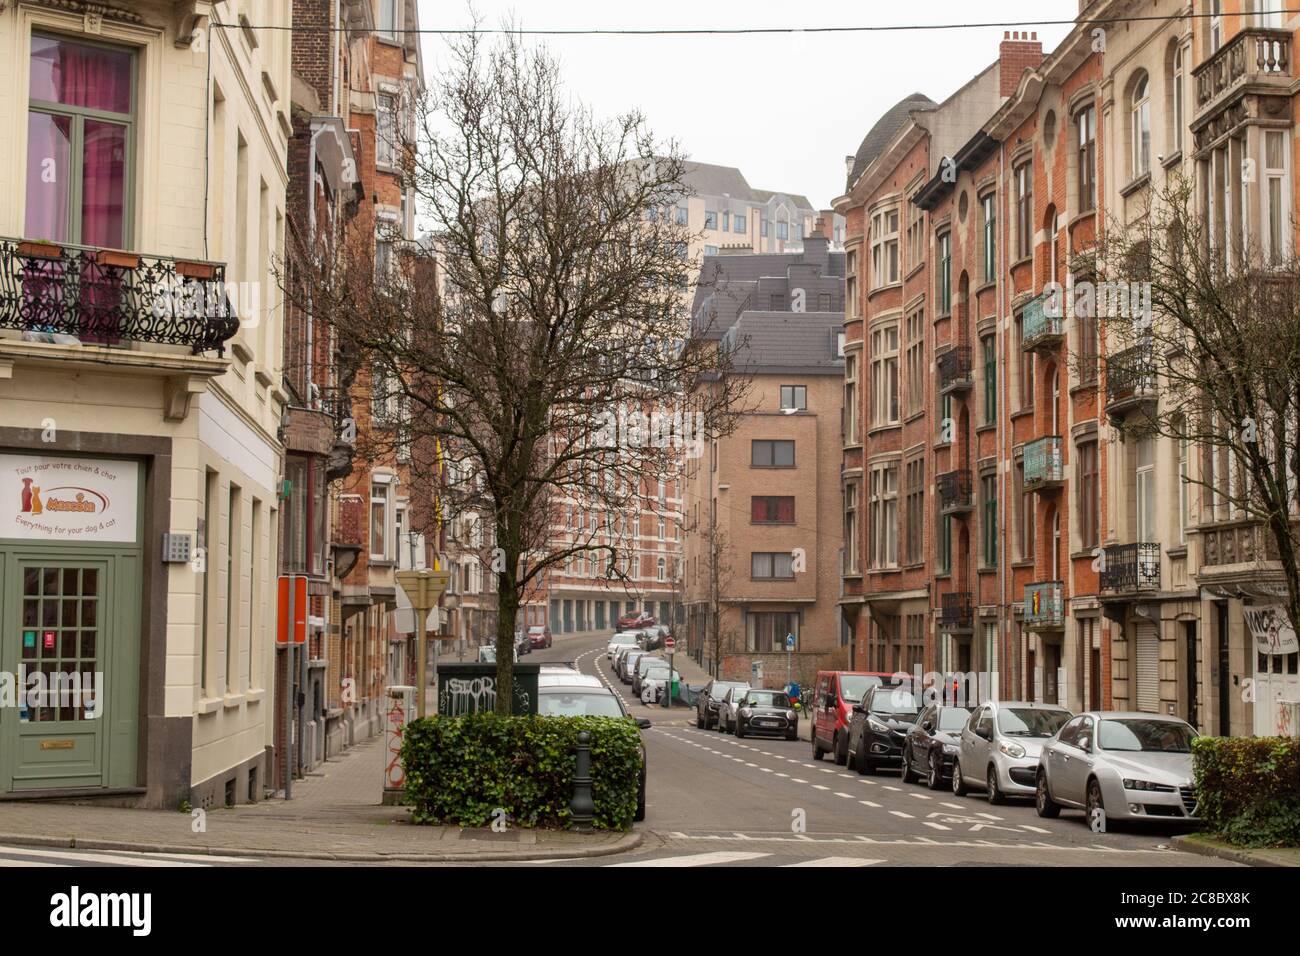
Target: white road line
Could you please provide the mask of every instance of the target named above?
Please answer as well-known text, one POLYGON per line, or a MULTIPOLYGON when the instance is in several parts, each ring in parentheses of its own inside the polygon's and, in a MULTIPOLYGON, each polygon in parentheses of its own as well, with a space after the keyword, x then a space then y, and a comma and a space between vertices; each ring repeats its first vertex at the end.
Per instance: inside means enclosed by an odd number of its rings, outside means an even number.
POLYGON ((813 785, 813 788, 822 791, 829 791, 828 787, 820 785, 813 785))
POLYGON ((874 865, 885 861, 878 859, 872 859, 849 857, 827 857, 783 865, 787 867, 862 867, 874 865))
POLYGON ((809 782, 803 779, 797 778, 790 778, 794 783, 805 784, 809 782))
POLYGON ((1033 832, 1045 834, 1051 834, 1050 830, 1031 825, 1021 824, 1020 826, 1024 829, 1033 832))
MULTIPOLYGON (((169 859, 158 859, 150 855, 124 853, 120 854, 82 852, 70 850, 65 851, 11 846, 0 849, 0 852, 7 852, 19 855, 77 863, 119 864, 146 867, 207 867, 212 865, 206 862, 193 862, 194 857, 190 857, 188 862, 174 862, 169 859)), ((168 856, 180 856, 172 853, 168 856)))
POLYGON ((947 831, 951 829, 950 827, 937 823, 929 821, 923 821, 924 825, 939 830, 947 831))
POLYGON ((910 819, 914 819, 914 816, 905 812, 896 810, 891 810, 890 813, 901 818, 910 819))
POLYGON ((901 792, 900 788, 887 785, 882 785, 884 789, 896 792, 901 792))
POLYGON ((649 860, 610 864, 613 867, 693 867, 732 863, 768 857, 770 853, 752 852, 716 852, 711 853, 671 857, 649 860))
POLYGON ((835 792, 835 795, 844 798, 849 799, 853 799, 852 795, 847 793, 841 792, 835 792))
POLYGON ((915 798, 924 800, 928 800, 932 799, 930 796, 918 793, 912 793, 909 795, 915 798))
POLYGON ((961 810, 967 808, 962 804, 950 802, 942 802, 941 806, 942 805, 951 808, 961 810))
POLYGON ((881 805, 872 801, 866 800, 859 800, 858 803, 874 808, 881 808, 881 805))
POLYGON ((1002 817, 987 813, 983 812, 975 813, 975 815, 991 820, 998 821, 1002 821, 1002 817))
POLYGON ((777 777, 789 779, 789 775, 779 772, 774 773, 777 777))

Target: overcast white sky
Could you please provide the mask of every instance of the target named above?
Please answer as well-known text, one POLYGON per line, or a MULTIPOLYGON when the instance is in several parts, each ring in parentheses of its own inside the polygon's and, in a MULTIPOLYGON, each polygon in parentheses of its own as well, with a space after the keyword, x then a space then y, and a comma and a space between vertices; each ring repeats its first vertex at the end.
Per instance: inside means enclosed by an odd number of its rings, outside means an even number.
MULTIPOLYGON (((571 91, 603 117, 639 107, 659 138, 676 138, 691 159, 739 167, 753 187, 804 194, 820 209, 844 191, 844 161, 883 112, 907 94, 919 91, 940 102, 995 59, 1003 29, 986 28, 843 34, 634 37, 539 37, 559 58, 571 91)), ((885 3, 878 0, 827 0, 804 4, 775 0, 658 0, 648 4, 621 0, 474 0, 474 9, 493 27, 512 14, 523 28, 670 28, 801 27, 1061 20, 1077 15, 1078 0, 927 0, 923 3, 885 3)), ((468 5, 456 0, 419 0, 422 28, 462 28, 469 25, 468 5)), ((430 81, 443 61, 443 42, 437 35, 424 36, 425 72, 430 81)), ((1034 27, 1048 52, 1069 31, 1067 26, 1034 27)))

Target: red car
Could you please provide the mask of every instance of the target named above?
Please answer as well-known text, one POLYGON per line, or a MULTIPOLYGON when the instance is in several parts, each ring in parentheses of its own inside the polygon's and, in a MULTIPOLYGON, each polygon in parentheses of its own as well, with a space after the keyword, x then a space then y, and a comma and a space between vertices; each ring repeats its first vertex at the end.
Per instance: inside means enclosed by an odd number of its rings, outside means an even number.
POLYGON ((619 630, 632 629, 651 626, 656 624, 656 618, 643 612, 640 612, 632 614, 626 615, 617 619, 617 626, 619 630))
POLYGON ((548 627, 541 625, 533 625, 528 628, 527 634, 531 647, 535 649, 550 648, 553 643, 552 635, 548 627))
POLYGON ((826 752, 832 753, 837 764, 844 765, 847 761, 849 728, 854 706, 861 701, 867 690, 880 684, 891 685, 897 683, 896 675, 880 672, 823 671, 818 673, 812 708, 812 739, 814 760, 820 760, 826 752))

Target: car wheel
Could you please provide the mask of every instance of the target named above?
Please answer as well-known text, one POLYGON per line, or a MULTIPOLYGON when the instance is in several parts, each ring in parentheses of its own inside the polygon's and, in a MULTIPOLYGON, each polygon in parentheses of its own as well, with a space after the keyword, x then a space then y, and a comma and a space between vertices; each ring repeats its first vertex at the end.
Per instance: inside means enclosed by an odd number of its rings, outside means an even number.
POLYGON ((738 718, 735 729, 735 736, 738 738, 745 738, 745 731, 743 723, 743 720, 738 718))
POLYGON ((927 778, 926 782, 929 789, 934 790, 939 790, 941 786, 942 778, 939 761, 936 754, 932 752, 929 757, 927 778))
POLYGON ((919 777, 915 772, 912 766, 912 758, 910 748, 904 751, 902 759, 901 779, 903 783, 912 783, 918 781, 919 777))
POLYGON ((874 765, 870 760, 865 752, 861 747, 855 752, 854 761, 854 769, 861 775, 872 775, 875 771, 874 765))
POLYGON ((848 757, 847 752, 847 736, 837 733, 833 742, 835 743, 834 758, 837 765, 842 766, 846 765, 848 757))
POLYGON ((819 761, 823 758, 825 751, 819 744, 817 739, 815 726, 812 732, 812 740, 813 760, 819 761))
POLYGON ((954 796, 964 796, 968 793, 968 789, 962 776, 960 761, 956 760, 953 765, 951 788, 954 796))
POLYGON ((704 720, 697 711, 696 728, 699 729, 704 729, 705 725, 704 720))
POLYGON ((795 731, 787 734, 785 739, 788 741, 797 741, 798 737, 797 731, 795 731))
POLYGON ((1086 809, 1085 822, 1091 827, 1095 818, 1100 814, 1105 822, 1105 812, 1104 801, 1099 782, 1094 778, 1089 781, 1086 796, 1086 809))
POLYGON ((1035 806, 1037 817, 1050 819, 1059 817, 1061 807, 1051 798, 1049 790, 1045 771, 1039 769, 1036 780, 1035 806))
POLYGON ((986 795, 989 803, 995 805, 1000 805, 1005 803, 1005 797, 999 787, 996 768, 991 763, 987 773, 986 786, 986 795))

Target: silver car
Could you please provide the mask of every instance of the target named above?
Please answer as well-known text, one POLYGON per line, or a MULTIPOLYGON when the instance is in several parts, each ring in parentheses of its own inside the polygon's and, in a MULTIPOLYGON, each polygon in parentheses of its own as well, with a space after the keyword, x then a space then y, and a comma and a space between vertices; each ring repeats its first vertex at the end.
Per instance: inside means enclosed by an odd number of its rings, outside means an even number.
POLYGON ((1191 725, 1178 718, 1147 713, 1127 712, 1086 712, 1068 721, 1052 739, 1043 744, 1036 784, 1036 807, 1039 817, 1055 818, 1063 807, 1084 809, 1086 822, 1103 831, 1107 820, 1161 819, 1196 820, 1198 805, 1194 783, 1191 745, 1198 733, 1191 725))
POLYGON ((735 725, 740 702, 746 695, 751 688, 746 682, 730 687, 718 704, 716 729, 723 733, 732 733, 735 725))
POLYGON ((1039 756, 1044 742, 1053 737, 1072 715, 1067 709, 1056 705, 1016 701, 985 702, 976 708, 962 731, 952 778, 952 792, 958 796, 966 794, 969 788, 983 789, 990 803, 1002 804, 1007 796, 1034 797, 1039 756))

